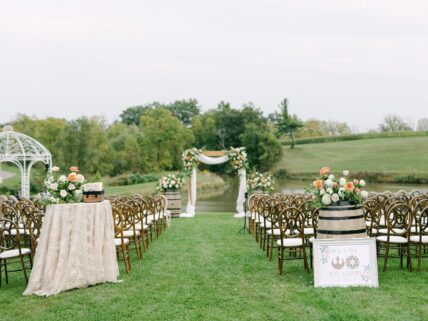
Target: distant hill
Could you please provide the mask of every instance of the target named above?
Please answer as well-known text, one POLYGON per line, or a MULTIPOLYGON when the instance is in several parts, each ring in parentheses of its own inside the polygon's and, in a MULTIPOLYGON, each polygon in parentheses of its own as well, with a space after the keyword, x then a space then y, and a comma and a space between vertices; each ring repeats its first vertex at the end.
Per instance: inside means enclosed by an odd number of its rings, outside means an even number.
POLYGON ((278 170, 284 174, 284 170, 290 175, 297 178, 311 178, 322 166, 330 166, 333 171, 339 174, 343 170, 349 170, 360 175, 367 175, 372 181, 385 182, 416 183, 428 183, 428 136, 419 137, 403 137, 366 139, 297 145, 294 151, 285 145, 282 160, 273 168, 278 174, 278 170))

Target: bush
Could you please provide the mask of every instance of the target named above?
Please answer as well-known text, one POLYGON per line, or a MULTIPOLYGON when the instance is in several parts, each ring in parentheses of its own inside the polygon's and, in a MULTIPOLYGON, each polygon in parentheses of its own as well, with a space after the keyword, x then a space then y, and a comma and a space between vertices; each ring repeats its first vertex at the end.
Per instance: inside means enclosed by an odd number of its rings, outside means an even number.
POLYGON ((158 181, 158 176, 151 174, 142 175, 138 173, 132 173, 134 174, 127 175, 123 175, 116 177, 111 180, 109 185, 114 186, 122 186, 139 184, 143 183, 154 182, 158 181))

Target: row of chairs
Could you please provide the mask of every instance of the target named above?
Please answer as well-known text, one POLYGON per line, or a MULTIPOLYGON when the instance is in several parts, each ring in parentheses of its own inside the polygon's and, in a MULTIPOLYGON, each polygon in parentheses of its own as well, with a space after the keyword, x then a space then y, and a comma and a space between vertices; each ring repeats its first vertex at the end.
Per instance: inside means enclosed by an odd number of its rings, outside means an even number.
POLYGON ((130 250, 135 251, 138 261, 142 258, 142 250, 147 251, 151 243, 160 236, 165 229, 170 225, 170 215, 167 209, 167 200, 165 196, 160 194, 158 195, 144 196, 136 194, 131 196, 114 196, 109 198, 112 205, 114 223, 115 225, 115 243, 118 257, 124 261, 126 272, 129 273, 131 266, 131 259, 130 250))
MULTIPOLYGON (((302 194, 287 194, 277 193, 272 195, 262 194, 252 194, 248 200, 249 229, 262 250, 266 251, 267 256, 271 261, 273 248, 278 248, 278 271, 282 274, 284 260, 291 259, 303 259, 305 268, 309 272, 306 251, 309 247, 310 264, 312 268, 312 241, 317 235, 319 208, 314 207, 310 196, 302 194), (288 256, 283 253, 288 252, 288 256)), ((362 210, 365 217, 368 236, 376 237, 377 242, 378 256, 384 258, 384 271, 386 271, 388 258, 393 257, 392 250, 397 250, 396 257, 400 258, 400 265, 403 266, 403 260, 406 256, 408 270, 412 269, 411 258, 415 256, 418 260, 418 272, 421 268, 421 258, 428 255, 428 194, 420 192, 405 193, 401 191, 397 193, 370 193, 368 198, 362 203, 362 210)))

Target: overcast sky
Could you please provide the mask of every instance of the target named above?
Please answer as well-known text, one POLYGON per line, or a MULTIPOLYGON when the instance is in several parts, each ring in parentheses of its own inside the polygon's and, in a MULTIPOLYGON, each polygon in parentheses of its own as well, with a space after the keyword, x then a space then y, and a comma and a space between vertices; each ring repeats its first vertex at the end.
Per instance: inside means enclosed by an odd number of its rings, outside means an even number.
POLYGON ((289 98, 291 111, 303 119, 314 118, 347 122, 361 131, 376 127, 385 114, 396 113, 415 123, 419 118, 428 117, 428 1, 360 0, 313 1, 261 0, 206 0, 100 1, 17 0, 0 2, 0 122, 10 121, 18 112, 43 118, 49 116, 75 118, 84 115, 105 115, 109 121, 114 121, 125 107, 156 101, 167 102, 184 98, 197 98, 204 109, 215 107, 220 100, 229 101, 236 108, 250 100, 267 114, 275 110, 283 97, 289 98))

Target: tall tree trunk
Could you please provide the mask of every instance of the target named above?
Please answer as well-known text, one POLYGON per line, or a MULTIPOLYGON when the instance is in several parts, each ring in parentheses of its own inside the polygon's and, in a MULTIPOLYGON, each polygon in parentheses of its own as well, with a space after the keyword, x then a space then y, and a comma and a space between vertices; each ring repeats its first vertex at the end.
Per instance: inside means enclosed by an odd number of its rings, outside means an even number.
POLYGON ((295 142, 294 133, 292 130, 290 133, 290 136, 292 143, 290 148, 293 149, 294 149, 295 145, 295 142))

